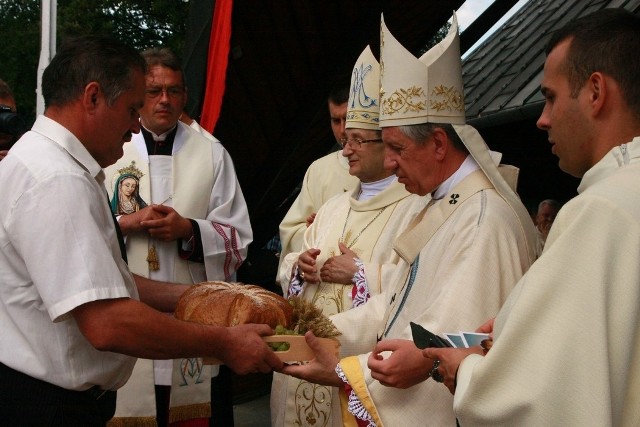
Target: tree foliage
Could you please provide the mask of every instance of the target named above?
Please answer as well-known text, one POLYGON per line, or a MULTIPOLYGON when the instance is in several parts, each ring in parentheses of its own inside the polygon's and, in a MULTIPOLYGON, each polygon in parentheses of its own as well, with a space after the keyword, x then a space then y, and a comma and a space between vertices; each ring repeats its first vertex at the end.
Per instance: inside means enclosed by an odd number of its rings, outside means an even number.
MULTIPOLYGON (((112 35, 140 50, 155 46, 167 46, 180 55, 183 52, 189 3, 188 0, 57 0, 57 45, 66 37, 90 34, 107 34, 112 35)), ((0 78, 6 81, 13 90, 20 113, 31 119, 35 117, 37 70, 40 53, 40 38, 41 0, 0 0, 0 38, 3 42, 0 51, 0 78)))
POLYGON ((421 56, 438 43, 444 39, 447 35, 451 26, 451 22, 446 22, 432 37, 422 49, 419 53, 419 56, 421 56))

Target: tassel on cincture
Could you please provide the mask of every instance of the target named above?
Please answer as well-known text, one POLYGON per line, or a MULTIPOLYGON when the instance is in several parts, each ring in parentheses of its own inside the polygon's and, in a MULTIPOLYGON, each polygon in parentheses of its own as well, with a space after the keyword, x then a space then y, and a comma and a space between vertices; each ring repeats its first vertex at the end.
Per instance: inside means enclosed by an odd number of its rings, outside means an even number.
POLYGON ((153 245, 149 247, 147 259, 146 259, 149 265, 149 270, 151 271, 155 271, 159 270, 159 261, 158 259, 156 250, 154 245, 153 245))

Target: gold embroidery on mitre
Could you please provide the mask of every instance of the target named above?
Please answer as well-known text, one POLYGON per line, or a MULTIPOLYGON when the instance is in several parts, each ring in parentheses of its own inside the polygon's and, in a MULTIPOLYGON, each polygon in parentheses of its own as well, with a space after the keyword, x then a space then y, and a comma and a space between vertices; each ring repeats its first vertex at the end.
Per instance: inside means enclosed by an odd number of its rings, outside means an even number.
POLYGON ((370 122, 379 123, 379 118, 368 112, 351 111, 347 113, 346 119, 349 121, 365 121, 370 122))
POLYGON ((430 99, 430 108, 439 112, 446 110, 451 112, 453 111, 464 112, 464 98, 458 89, 453 86, 447 87, 443 85, 440 85, 433 88, 431 95, 432 99, 430 99))
POLYGON ((424 92, 422 87, 413 86, 407 89, 398 89, 387 98, 382 101, 381 106, 383 113, 391 116, 392 115, 397 112, 407 113, 408 112, 418 112, 426 109, 425 102, 424 100, 417 100, 416 98, 424 97, 424 92))

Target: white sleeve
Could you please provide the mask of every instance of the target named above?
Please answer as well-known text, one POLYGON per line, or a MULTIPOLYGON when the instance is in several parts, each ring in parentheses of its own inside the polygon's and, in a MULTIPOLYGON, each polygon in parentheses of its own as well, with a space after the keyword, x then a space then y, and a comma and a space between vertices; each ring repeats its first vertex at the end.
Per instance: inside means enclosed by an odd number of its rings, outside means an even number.
POLYGON ((194 219, 199 225, 202 241, 204 261, 208 279, 220 279, 229 280, 235 278, 235 273, 245 259, 253 236, 247 206, 237 178, 232 160, 228 153, 220 143, 213 143, 214 183, 209 203, 209 211, 206 219, 194 219))

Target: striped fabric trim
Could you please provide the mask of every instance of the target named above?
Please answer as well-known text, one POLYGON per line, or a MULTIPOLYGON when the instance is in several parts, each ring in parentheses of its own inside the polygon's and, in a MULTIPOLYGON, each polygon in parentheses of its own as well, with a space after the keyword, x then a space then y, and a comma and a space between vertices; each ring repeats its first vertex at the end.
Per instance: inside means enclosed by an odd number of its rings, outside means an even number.
POLYGON ((212 226, 223 239, 226 253, 223 270, 225 276, 225 280, 229 280, 232 274, 239 268, 243 261, 242 257, 239 251, 237 241, 237 233, 236 228, 230 225, 212 222, 212 226), (236 261, 232 273, 230 267, 234 257, 236 261), (228 235, 226 229, 228 229, 228 235))

